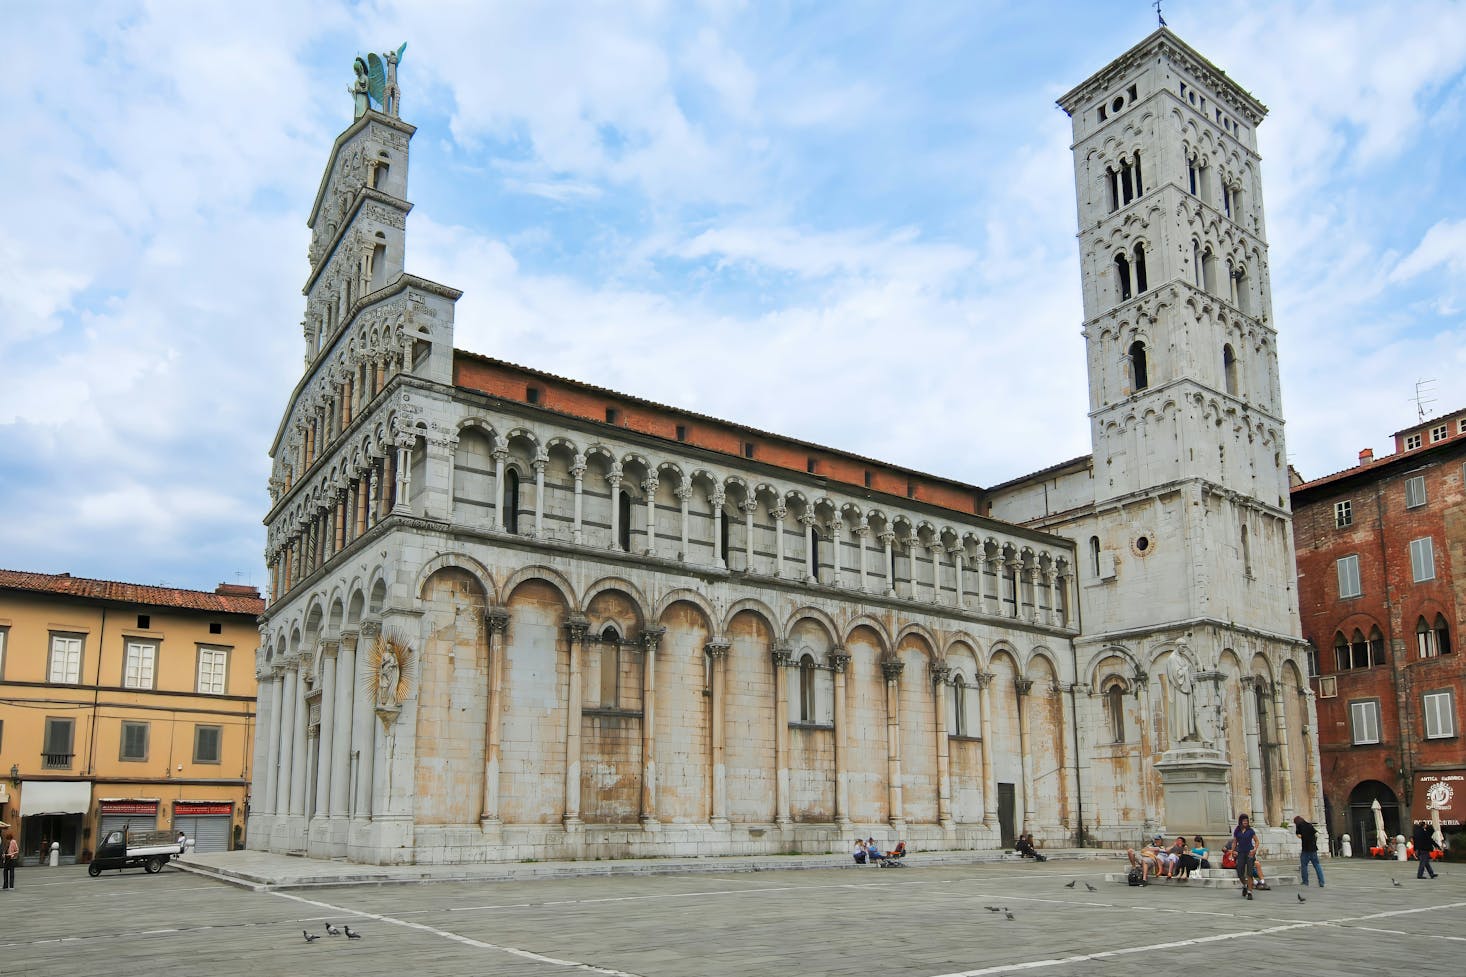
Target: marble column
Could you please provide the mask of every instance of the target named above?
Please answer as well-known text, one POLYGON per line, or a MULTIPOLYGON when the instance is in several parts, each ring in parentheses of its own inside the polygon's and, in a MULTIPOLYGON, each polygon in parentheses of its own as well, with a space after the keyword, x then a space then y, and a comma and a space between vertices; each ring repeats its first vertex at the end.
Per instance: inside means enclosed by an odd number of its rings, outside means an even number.
POLYGON ((535 488, 534 531, 535 537, 540 539, 544 537, 545 470, 548 462, 547 454, 542 449, 535 457, 532 464, 535 474, 535 488))
POLYGON ((884 547, 887 584, 886 589, 886 596, 891 597, 896 596, 895 581, 895 559, 893 545, 895 533, 887 529, 878 536, 884 547))
POLYGON ((867 550, 868 540, 872 532, 868 524, 863 521, 855 530, 859 555, 859 588, 863 593, 868 591, 867 577, 868 571, 868 557, 867 550))
POLYGON ((1273 684, 1273 696, 1279 763, 1279 778, 1281 782, 1281 819, 1291 824, 1295 813, 1291 774, 1291 763, 1285 695, 1285 685, 1281 681, 1273 684))
POLYGON ((901 756, 900 705, 900 677, 904 669, 904 663, 897 657, 889 657, 882 660, 881 665, 886 684, 889 821, 899 836, 905 829, 901 756))
POLYGON ((730 645, 727 640, 715 639, 705 643, 704 651, 710 662, 710 673, 711 805, 711 820, 714 827, 724 830, 729 826, 727 800, 726 767, 726 659, 730 645))
POLYGON ((754 565, 755 513, 757 509, 757 498, 750 498, 740 503, 740 508, 745 514, 745 572, 754 572, 754 565))
POLYGON ((302 816, 306 814, 307 777, 307 737, 308 709, 304 699, 306 688, 300 672, 304 665, 304 661, 298 661, 293 672, 294 680, 291 695, 293 702, 291 745, 290 801, 289 812, 291 816, 302 816))
MULTIPOLYGON (((410 502, 411 490, 411 441, 403 440, 396 444, 397 460, 397 485, 392 512, 406 514, 411 512, 410 502)), ((450 485, 449 498, 450 513, 452 502, 452 491, 450 485)), ((448 468, 451 479, 452 465, 448 468)))
POLYGON ((613 465, 605 477, 610 491, 610 538, 607 549, 620 549, 620 538, 621 534, 619 525, 620 509, 620 486, 622 478, 622 472, 619 465, 613 465))
POLYGON ((1252 792, 1251 814, 1253 822, 1261 824, 1267 824, 1266 797, 1261 760, 1259 729, 1257 723, 1257 700, 1264 695, 1263 680, 1254 675, 1242 678, 1243 692, 1242 698, 1244 727, 1250 787, 1252 792))
POLYGON ((922 548, 919 536, 914 532, 906 539, 910 562, 909 589, 908 597, 912 600, 917 600, 920 582, 919 575, 919 553, 922 548))
POLYGON ((828 661, 833 673, 834 697, 835 797, 835 820, 842 832, 847 831, 851 825, 849 794, 849 745, 847 695, 847 671, 851 656, 842 648, 836 647, 829 652, 828 661))
POLYGON ((491 453, 495 467, 495 477, 494 528, 500 531, 504 531, 506 527, 504 508, 506 503, 505 482, 505 468, 508 455, 507 448, 496 446, 491 453))
POLYGON ((348 814, 350 801, 350 753, 352 745, 352 720, 353 702, 356 691, 356 653, 358 634, 352 631, 342 632, 337 654, 335 674, 336 692, 332 715, 334 728, 331 758, 332 768, 328 813, 331 818, 343 818, 348 814))
POLYGON ((657 798, 656 735, 655 707, 656 701, 655 664, 660 642, 665 633, 665 627, 645 628, 640 636, 644 651, 643 658, 642 773, 640 818, 644 830, 651 831, 659 830, 657 798))
POLYGON ((1026 707, 1026 702, 1034 684, 1032 679, 1019 678, 1015 680, 1016 704, 1018 715, 1023 803, 1024 807, 1022 824, 1031 830, 1036 810, 1031 771, 1030 740, 1028 729, 1029 711, 1026 707))
POLYGON ((770 510, 774 520, 775 548, 775 561, 772 575, 778 577, 783 575, 784 567, 784 519, 787 513, 786 508, 781 504, 770 510))
POLYGON ((501 825, 500 809, 501 797, 500 775, 502 762, 501 732, 504 692, 504 657, 507 646, 508 611, 501 607, 491 607, 485 613, 484 626, 488 657, 488 701, 485 734, 485 767, 481 827, 490 832, 501 825))
POLYGON ((992 751, 991 697, 989 688, 993 679, 993 672, 978 672, 975 677, 979 693, 981 741, 980 747, 982 768, 983 790, 984 824, 989 828, 997 828, 998 822, 997 790, 992 751))
POLYGON ((791 823, 790 809, 789 738, 788 669, 792 660, 792 650, 786 645, 776 645, 771 653, 774 676, 776 738, 775 742, 776 790, 776 822, 782 829, 791 823))
POLYGON ((282 717, 279 744, 278 774, 276 800, 276 813, 285 817, 290 813, 292 796, 291 791, 295 751, 294 747, 295 719, 298 698, 296 690, 298 675, 295 662, 287 661, 282 669, 283 681, 281 697, 282 717))
POLYGON ((938 822, 945 831, 953 827, 951 795, 948 695, 950 684, 951 669, 946 663, 933 660, 930 666, 932 685, 936 701, 936 740, 938 795, 938 822))
MULTIPOLYGON (((573 515, 572 540, 576 543, 584 543, 583 522, 583 479, 587 467, 584 455, 575 453, 570 470, 574 481, 573 500, 573 515)), ((612 504, 613 511, 617 506, 613 493, 612 504)))
POLYGON ((965 548, 959 544, 949 550, 953 560, 955 587, 955 605, 960 610, 966 610, 963 566, 965 558, 965 548))
POLYGON ((832 555, 832 577, 830 583, 836 587, 842 587, 842 567, 841 540, 843 524, 841 518, 837 515, 829 525, 829 533, 832 555))
POLYGON ((993 576, 994 581, 989 606, 989 612, 995 616, 1002 616, 1002 592, 1004 584, 1004 565, 1001 557, 995 557, 985 561, 993 576))
POLYGON ((281 758, 280 746, 282 734, 282 722, 285 711, 286 694, 285 689, 286 683, 284 673, 276 668, 269 679, 270 719, 266 756, 267 760, 263 770, 265 778, 265 797, 261 802, 261 810, 272 815, 285 813, 283 806, 279 803, 281 758))
POLYGON ((727 519, 724 509, 726 500, 723 486, 716 486, 710 496, 711 524, 711 534, 713 558, 712 562, 715 567, 723 568, 727 566, 725 554, 722 547, 723 539, 723 520, 727 519))
POLYGON ((589 621, 580 617, 573 617, 565 622, 568 639, 568 689, 566 717, 566 753, 563 824, 567 832, 579 831, 583 824, 580 815, 581 791, 581 758, 582 684, 581 667, 589 621))
POLYGON ((319 737, 315 792, 317 817, 329 817, 333 771, 332 759, 334 751, 337 661, 339 650, 339 640, 328 640, 323 643, 321 671, 321 688, 319 737))
POLYGON ((678 558, 683 561, 690 561, 690 513, 689 509, 692 492, 691 486, 686 480, 673 492, 679 503, 680 542, 678 558))
POLYGON ((355 767, 352 818, 369 820, 372 816, 372 800, 375 775, 377 722, 374 711, 374 702, 366 692, 366 685, 360 678, 370 668, 375 645, 381 633, 381 622, 367 621, 361 624, 356 659, 357 687, 352 699, 352 761, 355 767))
POLYGON ((810 582, 819 582, 817 554, 815 552, 815 517, 812 512, 807 512, 799 517, 799 521, 804 527, 805 579, 810 582))

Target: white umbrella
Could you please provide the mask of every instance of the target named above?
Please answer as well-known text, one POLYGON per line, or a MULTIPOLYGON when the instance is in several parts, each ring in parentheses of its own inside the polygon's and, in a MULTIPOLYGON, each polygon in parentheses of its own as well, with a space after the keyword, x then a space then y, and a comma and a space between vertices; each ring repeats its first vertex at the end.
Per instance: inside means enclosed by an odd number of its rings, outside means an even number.
POLYGON ((1373 813, 1377 835, 1377 845, 1385 849, 1389 849, 1389 839, 1386 832, 1382 808, 1378 799, 1375 799, 1371 806, 1373 813))

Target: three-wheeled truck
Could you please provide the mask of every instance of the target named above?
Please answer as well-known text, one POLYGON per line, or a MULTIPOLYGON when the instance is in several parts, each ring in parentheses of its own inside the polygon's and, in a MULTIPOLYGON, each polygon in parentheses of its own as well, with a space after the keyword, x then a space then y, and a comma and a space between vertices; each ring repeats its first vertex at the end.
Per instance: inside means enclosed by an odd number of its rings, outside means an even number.
POLYGON ((111 831, 104 837, 88 867, 89 876, 98 877, 103 870, 144 867, 149 874, 159 873, 170 858, 183 853, 184 847, 169 831, 135 831, 126 828, 111 831))

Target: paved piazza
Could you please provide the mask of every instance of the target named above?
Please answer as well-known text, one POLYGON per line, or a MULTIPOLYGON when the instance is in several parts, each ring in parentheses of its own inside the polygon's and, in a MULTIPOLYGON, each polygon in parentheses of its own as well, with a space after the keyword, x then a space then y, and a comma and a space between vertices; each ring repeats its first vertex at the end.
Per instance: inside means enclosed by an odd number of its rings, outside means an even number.
POLYGON ((1100 881, 1110 862, 1053 860, 1048 863, 913 867, 902 870, 858 868, 484 882, 444 882, 253 891, 170 868, 156 877, 133 871, 90 879, 81 868, 21 870, 18 889, 1 894, 6 936, 0 943, 0 968, 6 975, 229 974, 412 975, 520 975, 537 977, 584 972, 669 977, 692 975, 972 975, 1027 973, 1051 976, 1160 974, 1377 974, 1401 971, 1458 976, 1466 972, 1466 941, 1459 924, 1466 906, 1466 872, 1447 864, 1437 882, 1416 882, 1411 864, 1330 864, 1328 889, 1276 889, 1248 903, 1231 893, 1166 884, 1137 889, 1100 881), (300 931, 324 933, 327 921, 361 930, 363 940, 327 936, 307 945, 300 931), (1015 919, 984 910, 986 904, 1009 908, 1015 919))

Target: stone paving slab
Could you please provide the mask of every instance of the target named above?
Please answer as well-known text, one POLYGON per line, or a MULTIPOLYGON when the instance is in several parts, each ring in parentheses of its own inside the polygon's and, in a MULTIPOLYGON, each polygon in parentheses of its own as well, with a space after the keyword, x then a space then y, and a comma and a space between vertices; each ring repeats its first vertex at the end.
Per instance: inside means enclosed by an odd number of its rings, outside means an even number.
MULTIPOLYGON (((926 867, 1001 863, 1024 864, 1027 860, 1005 851, 939 851, 911 854, 900 867, 882 868, 877 865, 856 866, 848 854, 739 856, 494 863, 475 865, 409 865, 379 866, 258 851, 237 851, 224 853, 193 854, 172 863, 178 868, 249 887, 265 889, 442 881, 500 881, 598 876, 692 874, 708 872, 754 872, 805 869, 857 868, 869 871, 903 871, 919 865, 926 867)), ((1063 861, 1092 860, 1111 862, 1124 856, 1111 849, 1048 849, 1046 858, 1063 861)))
POLYGON ((1042 865, 1024 862, 914 867, 904 871, 863 870, 852 865, 808 870, 610 876, 261 890, 223 883, 170 867, 160 874, 112 873, 90 880, 82 867, 20 870, 17 890, 0 893, 6 924, 0 942, 0 971, 7 975, 249 975, 298 974, 410 977, 471 974, 540 977, 586 973, 640 977, 891 974, 897 977, 983 977, 1000 974, 1088 977, 1138 974, 1371 974, 1408 970, 1413 975, 1461 977, 1466 937, 1457 933, 1466 905, 1466 873, 1444 864, 1439 881, 1416 881, 1408 865, 1326 862, 1327 888, 1260 893, 1250 902, 1222 890, 1161 886, 1084 888, 1103 879, 1105 863, 1053 859, 1042 865), (359 928, 362 941, 326 936, 306 945, 301 930, 323 933, 327 921, 359 928))

